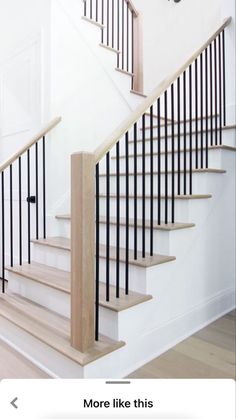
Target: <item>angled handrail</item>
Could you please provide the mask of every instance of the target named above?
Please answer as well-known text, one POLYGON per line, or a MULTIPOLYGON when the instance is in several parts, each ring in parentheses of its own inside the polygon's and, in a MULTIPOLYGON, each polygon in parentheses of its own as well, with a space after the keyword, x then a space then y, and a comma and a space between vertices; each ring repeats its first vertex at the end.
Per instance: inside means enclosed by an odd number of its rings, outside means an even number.
POLYGON ((232 21, 232 17, 229 17, 224 20, 222 24, 210 37, 175 73, 161 82, 146 99, 143 100, 143 101, 131 115, 127 118, 120 125, 101 145, 96 148, 95 152, 95 160, 97 164, 113 147, 120 139, 133 125, 157 99, 168 89, 171 85, 191 64, 195 62, 196 59, 232 21))
POLYGON ((30 148, 36 143, 43 137, 47 134, 57 125, 61 122, 61 117, 56 117, 47 124, 35 135, 21 148, 8 159, 3 163, 0 166, 0 173, 2 172, 21 156, 30 148))

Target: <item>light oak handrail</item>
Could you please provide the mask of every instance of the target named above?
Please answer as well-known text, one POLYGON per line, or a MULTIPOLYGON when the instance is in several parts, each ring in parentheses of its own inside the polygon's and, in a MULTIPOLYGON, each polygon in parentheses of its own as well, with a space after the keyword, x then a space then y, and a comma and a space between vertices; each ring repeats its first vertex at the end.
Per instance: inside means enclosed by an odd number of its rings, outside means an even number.
POLYGON ((2 172, 8 167, 12 164, 30 148, 42 138, 46 135, 56 126, 61 122, 61 117, 56 117, 47 124, 21 148, 15 153, 7 160, 3 163, 1 164, 0 169, 0 173, 2 172))
POLYGON ((131 0, 125 0, 125 1, 127 4, 130 10, 134 12, 134 16, 137 17, 139 16, 139 13, 133 4, 131 0))
POLYGON ((229 17, 224 20, 222 24, 202 46, 172 75, 160 83, 153 91, 137 108, 104 142, 99 146, 96 149, 94 153, 96 163, 98 163, 113 147, 120 139, 134 124, 159 97, 168 89, 171 85, 197 58, 232 21, 232 17, 229 17))

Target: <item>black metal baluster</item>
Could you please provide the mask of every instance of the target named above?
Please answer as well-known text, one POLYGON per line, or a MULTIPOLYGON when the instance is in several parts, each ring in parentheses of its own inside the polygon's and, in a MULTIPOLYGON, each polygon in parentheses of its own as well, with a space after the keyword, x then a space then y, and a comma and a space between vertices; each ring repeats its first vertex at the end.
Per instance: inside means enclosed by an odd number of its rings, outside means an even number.
MULTIPOLYGON (((120 46, 120 0, 117 0, 117 49, 119 52, 120 46)), ((120 55, 118 52, 117 57, 117 68, 119 68, 120 64, 120 55)))
MULTIPOLYGON (((102 0, 101 11, 101 22, 103 26, 104 24, 104 0, 102 0)), ((104 26, 101 31, 101 41, 103 45, 104 42, 104 26)))
POLYGON ((125 261, 125 294, 128 295, 129 293, 129 133, 127 132, 125 137, 125 141, 126 165, 126 247, 125 254, 126 252, 125 261))
POLYGON ((93 5, 93 0, 90 0, 90 19, 94 18, 93 17, 93 8, 92 3, 93 5))
POLYGON ((154 181, 153 176, 154 178, 153 151, 153 106, 151 106, 150 111, 150 256, 153 256, 153 237, 154 217, 154 207, 153 209, 154 203, 154 181))
POLYGON ((46 158, 45 154, 46 150, 45 149, 45 138, 44 136, 42 140, 43 152, 43 238, 46 239, 46 158))
POLYGON ((223 30, 222 35, 222 44, 223 52, 222 50, 223 56, 223 125, 226 126, 226 78, 225 53, 225 30, 223 30))
POLYGON ((96 275, 96 281, 95 302, 95 340, 98 341, 99 337, 99 282, 100 278, 99 271, 99 257, 100 235, 100 201, 99 194, 100 196, 99 179, 99 163, 97 163, 96 166, 96 275))
POLYGON ((180 86, 180 77, 178 77, 177 82, 177 107, 178 131, 178 195, 182 194, 181 193, 181 105, 180 86))
POLYGON ((84 0, 84 17, 88 16, 87 15, 87 0, 84 0))
POLYGON ((158 225, 161 225, 161 118, 160 114, 161 110, 160 102, 160 98, 158 98, 157 102, 158 122, 157 121, 158 125, 158 215, 158 225))
POLYGON ((145 258, 146 254, 146 245, 145 230, 146 204, 146 164, 145 157, 146 159, 145 140, 145 113, 142 117, 142 257, 145 258))
POLYGON ((164 103, 165 113, 165 224, 168 224, 168 93, 166 89, 164 96, 164 100, 165 104, 164 103))
POLYGON ((215 145, 218 145, 218 81, 217 62, 217 46, 216 39, 214 39, 214 64, 215 68, 214 72, 215 82, 215 145))
POLYGON ((2 172, 1 175, 1 181, 2 191, 1 189, 2 195, 2 293, 5 293, 5 201, 4 176, 4 172, 2 172))
POLYGON ((192 176, 193 158, 192 151, 193 147, 192 136, 192 65, 190 65, 189 68, 189 133, 190 131, 189 140, 190 144, 189 163, 189 192, 191 196, 192 194, 192 176))
POLYGON ((122 68, 124 71, 124 63, 125 59, 124 54, 124 45, 125 41, 124 34, 125 23, 124 6, 124 1, 126 0, 122 0, 122 30, 121 28, 122 34, 122 68))
POLYGON ((213 64, 212 47, 212 42, 210 45, 210 114, 211 132, 211 146, 213 146, 213 64))
POLYGON ((96 22, 98 22, 98 0, 96 0, 96 5, 95 3, 96 9, 96 22))
POLYGON ((116 298, 119 298, 120 284, 120 146, 119 142, 117 142, 116 147, 116 192, 117 196, 116 207, 116 298))
POLYGON ((201 125, 201 168, 203 168, 203 151, 204 147, 203 138, 203 57, 201 53, 200 58, 200 107, 201 125))
POLYGON ((27 202, 28 214, 28 264, 32 263, 31 262, 31 220, 30 201, 30 149, 28 149, 27 152, 27 194, 28 198, 27 202))
POLYGON ((171 132, 172 138, 172 148, 171 153, 172 151, 172 170, 171 179, 172 183, 171 190, 172 188, 171 208, 171 215, 172 223, 176 222, 175 221, 175 126, 175 122, 174 117, 175 119, 174 96, 174 84, 172 84, 171 87, 171 124, 172 134, 171 132))
POLYGON ((106 301, 109 301, 110 297, 110 155, 109 151, 106 155, 106 301))
POLYGON ((39 238, 39 201, 38 183, 38 143, 36 143, 35 146, 35 179, 36 197, 36 240, 40 239, 39 238))
POLYGON ((137 260, 137 123, 135 123, 134 126, 134 259, 137 260))
POLYGON ((22 183, 21 178, 22 180, 21 169, 21 157, 19 157, 18 164, 19 183, 19 264, 22 265, 22 183))
POLYGON ((13 267, 13 257, 14 259, 13 250, 13 187, 12 170, 12 165, 10 165, 10 266, 13 267))
POLYGON ((112 0, 112 48, 114 48, 114 29, 115 31, 114 20, 115 16, 114 15, 114 0, 112 0))
POLYGON ((221 40, 221 35, 219 35, 218 38, 218 47, 219 73, 219 144, 222 145, 222 59, 221 40))
POLYGON ((187 146, 186 148, 187 142, 186 123, 186 73, 184 70, 183 77, 183 106, 184 124, 184 195, 188 194, 187 193, 187 146))
POLYGON ((209 145, 208 138, 208 100, 208 48, 206 48, 205 53, 205 115, 205 121, 206 141, 206 168, 208 168, 208 149, 209 145))
POLYGON ((110 19, 110 11, 109 4, 109 0, 107 0, 107 29, 106 27, 107 33, 107 46, 109 46, 110 34, 109 30, 110 28, 109 29, 110 19))
POLYGON ((199 103, 198 98, 198 59, 196 59, 195 62, 195 133, 195 146, 196 150, 195 155, 195 166, 197 170, 198 168, 198 101, 199 103))
POLYGON ((126 48, 127 48, 126 55, 127 64, 126 68, 128 73, 129 69, 129 6, 127 2, 127 14, 126 18, 127 22, 127 40, 126 38, 127 43, 126 48))

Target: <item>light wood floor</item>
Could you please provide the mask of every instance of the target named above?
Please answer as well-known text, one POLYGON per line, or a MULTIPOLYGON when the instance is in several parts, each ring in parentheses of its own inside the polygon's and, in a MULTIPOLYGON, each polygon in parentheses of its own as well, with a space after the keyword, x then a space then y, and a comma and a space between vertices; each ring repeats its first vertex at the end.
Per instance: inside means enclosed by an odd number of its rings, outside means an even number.
POLYGON ((130 375, 129 378, 171 378, 175 379, 184 378, 236 378, 235 359, 236 311, 233 311, 184 341, 161 356, 155 359, 130 375))
MULTIPOLYGON (((236 310, 213 323, 193 336, 178 345, 158 358, 149 363, 130 375, 129 378, 235 378, 235 342, 236 320, 236 310)), ((26 359, 4 343, 0 341, 0 379, 9 378, 48 378, 48 376, 26 359)))

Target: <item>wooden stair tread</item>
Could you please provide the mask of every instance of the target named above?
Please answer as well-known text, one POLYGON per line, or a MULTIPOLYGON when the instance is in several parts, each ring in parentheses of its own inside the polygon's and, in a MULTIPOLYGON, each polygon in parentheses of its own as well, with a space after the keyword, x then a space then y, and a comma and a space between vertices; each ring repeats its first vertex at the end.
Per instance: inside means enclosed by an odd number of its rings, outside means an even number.
MULTIPOLYGON (((222 131, 226 131, 228 130, 235 129, 236 127, 236 125, 232 124, 234 125, 230 125, 223 127, 222 126, 222 131)), ((211 133, 211 129, 206 130, 205 128, 203 131, 203 134, 207 133, 205 132, 211 133)), ((174 138, 178 138, 178 134, 175 128, 174 138)), ((165 135, 163 133, 160 137, 161 141, 165 139, 165 135)), ((196 135, 196 131, 194 129, 192 132, 192 136, 194 136, 196 135)), ((184 136, 184 132, 182 130, 180 133, 180 137, 182 137, 184 136)), ((172 138, 172 134, 170 133, 168 133, 167 138, 172 138)), ((186 133, 186 137, 190 136, 190 132, 188 130, 186 133)), ((154 135, 153 140, 158 140, 158 137, 154 135)), ((142 139, 137 139, 137 143, 142 142, 142 139)), ((199 137, 201 135, 201 131, 199 129, 198 133, 199 137)), ((151 140, 150 139, 150 138, 145 138, 146 142, 151 140)), ((213 133, 215 133, 216 129, 214 127, 213 129, 213 133)), ((220 128, 217 128, 217 131, 220 131, 220 128)), ((132 143, 135 141, 131 140, 130 143, 132 143)))
MULTIPOLYGON (((221 174, 225 174, 227 171, 223 169, 208 168, 206 169, 192 169, 192 173, 200 174, 209 173, 221 174)), ((100 173, 99 177, 106 177, 106 173, 100 173)), ((124 172, 120 172, 120 176, 126 176, 126 173, 124 172)), ((110 173, 110 176, 115 177, 117 176, 116 173, 110 173)), ((138 176, 143 174, 142 171, 137 171, 137 174, 138 176)), ((154 172, 153 170, 153 175, 157 175, 158 173, 159 172, 155 170, 154 172)), ((145 173, 146 175, 150 175, 151 173, 150 171, 146 171, 145 173)), ((134 172, 129 172, 129 176, 134 176, 134 172)), ((162 170, 160 175, 164 175, 165 173, 166 172, 162 170)), ((181 173, 182 175, 184 172, 181 168, 180 174, 181 173)), ((178 174, 178 172, 179 171, 175 170, 174 174, 178 174)), ((172 171, 168 171, 168 174, 172 174, 172 171)), ((185 172, 189 173, 190 173, 190 169, 185 172)))
MULTIPOLYGON (((70 322, 66 323, 66 319, 58 315, 58 323, 63 321, 63 328, 65 328, 67 323, 68 326, 66 331, 60 330, 56 327, 54 328, 50 322, 52 318, 50 311, 26 300, 25 303, 19 306, 19 296, 15 302, 14 300, 14 296, 5 295, 0 295, 0 316, 1 316, 34 337, 82 366, 84 366, 120 348, 124 346, 125 342, 117 342, 107 337, 101 336, 99 341, 94 343, 93 347, 85 353, 80 352, 71 347, 69 338, 70 322), (40 310, 41 316, 36 318, 35 308, 36 306, 36 310, 40 310), (33 305, 34 310, 30 310, 33 305), (25 305, 28 308, 24 308, 25 305), (41 318, 42 315, 43 321, 41 318)), ((54 322, 57 315, 53 313, 54 322)))
MULTIPOLYGON (((234 147, 226 145, 216 145, 212 146, 209 146, 208 149, 209 151, 213 150, 217 150, 236 151, 236 147, 234 147)), ((122 159, 126 158, 125 154, 121 154, 120 157, 120 159, 122 159)), ((134 158, 134 154, 132 152, 130 155, 129 153, 129 158, 134 158)), ((146 157, 150 156, 150 153, 148 152, 144 154, 146 157)), ((137 157, 142 157, 142 153, 137 153, 137 157)), ((174 154, 178 153, 178 151, 176 147, 175 146, 174 154)), ((158 153, 154 151, 153 156, 158 156, 158 153)), ((169 147, 168 152, 169 155, 170 153, 171 155, 172 151, 169 147)), ((180 153, 184 153, 184 149, 182 148, 181 147, 180 153)), ((196 152, 197 151, 195 147, 194 149, 193 147, 192 152, 196 152)), ((114 156, 110 157, 114 160, 116 160, 116 156, 114 156)), ((159 154, 164 155, 165 153, 165 151, 161 151, 161 153, 159 154)), ((189 147, 188 149, 187 147, 186 152, 189 153, 190 151, 189 147)), ((200 153, 201 149, 199 146, 198 152, 200 153)), ((203 150, 206 150, 206 148, 204 145, 203 150)), ((150 140, 145 140, 148 141, 150 140)))
MULTIPOLYGON (((184 195, 176 195, 173 197, 177 200, 189 200, 204 199, 208 199, 212 198, 212 195, 210 194, 193 194, 191 195, 188 194, 184 195)), ((110 198, 113 199, 117 197, 116 194, 110 194, 110 198)), ((106 194, 100 194, 99 197, 102 198, 106 198, 106 194)), ((120 198, 126 198, 126 195, 124 194, 120 194, 120 198)), ((137 197, 138 199, 142 199, 143 198, 141 194, 138 194, 137 197)), ((150 199, 150 195, 146 195, 145 197, 146 199, 150 199)), ((153 198, 154 199, 158 199, 158 195, 154 195, 153 198)), ((130 198, 134 198, 134 195, 130 194, 129 197, 130 198)), ((163 195, 159 198, 164 199, 165 199, 165 196, 163 195)), ((168 196, 167 198, 172 200, 172 196, 168 196)))
MULTIPOLYGON (((142 253, 140 252, 137 253, 138 259, 134 261, 134 252, 129 250, 129 264, 137 266, 146 268, 169 262, 175 260, 176 258, 172 256, 158 255, 150 256, 146 256, 146 258, 142 258, 142 253)), ((41 245, 49 246, 61 249, 70 251, 70 239, 59 237, 52 237, 46 239, 32 240, 33 243, 41 245)), ((110 246, 110 260, 116 261, 116 247, 110 246)), ((101 258, 106 258, 106 245, 100 245, 100 250, 99 254, 101 258)), ((121 248, 120 251, 120 261, 125 263, 125 249, 121 248)))
POLYGON ((87 22, 88 22, 98 27, 103 30, 105 27, 106 26, 94 20, 89 18, 89 17, 84 16, 80 17, 87 22))
MULTIPOLYGON (((12 268, 7 268, 8 271, 28 278, 35 281, 50 287, 64 292, 70 295, 70 278, 71 276, 69 272, 64 271, 51 267, 34 262, 30 264, 30 265, 26 263, 21 266, 19 265, 12 268)), ((108 303, 106 300, 106 287, 105 283, 100 282, 99 286, 100 294, 99 305, 107 308, 113 311, 119 312, 127 309, 139 304, 150 300, 153 296, 138 293, 130 291, 129 295, 125 295, 125 290, 120 288, 120 297, 118 300, 116 297, 116 287, 110 285, 110 300, 108 303)))
MULTIPOLYGON (((201 117, 195 118, 195 117, 191 119, 193 123, 197 121, 195 120, 201 121, 201 117)), ((162 121, 161 126, 165 126, 165 119, 164 117, 160 117, 161 121, 162 121)), ((172 120, 168 118, 167 120, 167 124, 170 125, 172 125, 172 120)), ((208 117, 204 116, 203 115, 203 120, 209 119, 209 121, 211 117, 209 115, 208 117)), ((212 115, 213 120, 215 120, 216 116, 219 117, 220 115, 218 114, 216 115, 212 115)), ((183 124, 184 122, 184 120, 182 118, 180 121, 180 124, 183 124)), ((149 113, 144 114, 148 117, 149 117, 152 115, 149 113)), ((155 129, 158 128, 158 125, 153 125, 154 130, 155 129)), ((177 120, 174 120, 174 123, 175 125, 179 123, 178 122, 177 120)), ((158 115, 153 115, 154 118, 158 119, 158 115)), ((189 123, 190 121, 190 119, 186 119, 186 123, 189 123)), ((150 126, 146 126, 145 129, 150 129, 150 126)), ((142 127, 139 129, 142 130, 142 127)))
MULTIPOLYGON (((177 230, 195 227, 195 223, 181 223, 179 222, 166 224, 162 221, 161 225, 154 223, 154 227, 153 225, 154 230, 174 231, 177 230)), ((70 218, 70 214, 63 214, 61 215, 57 215, 56 218, 58 219, 70 221, 71 217, 70 218)), ((116 217, 110 217, 110 222, 111 224, 116 225, 117 221, 116 217)), ((120 225, 126 225, 126 219, 121 217, 120 220, 120 225)), ((129 226, 132 227, 134 226, 134 220, 130 218, 129 222, 129 226)), ((142 227, 142 221, 143 220, 139 219, 137 221, 137 225, 138 227, 142 227)), ((102 224, 106 222, 106 217, 100 217, 100 221, 102 224)), ((146 222, 146 228, 150 228, 150 222, 148 219, 146 222)))
POLYGON ((119 68, 115 68, 115 70, 123 74, 127 75, 131 77, 134 77, 134 74, 130 72, 119 68))
POLYGON ((25 277, 40 283, 51 287, 66 293, 70 293, 70 273, 66 271, 61 270, 45 265, 34 262, 30 264, 25 263, 22 265, 17 265, 13 267, 7 267, 6 270, 8 271, 25 277))
POLYGON ((113 52, 117 54, 119 54, 122 52, 118 50, 117 49, 105 44, 101 43, 100 42, 99 46, 106 49, 107 50, 113 52))
MULTIPOLYGON (((146 268, 154 266, 172 261, 176 260, 176 258, 172 256, 159 255, 147 256, 144 258, 142 258, 142 253, 138 251, 137 255, 138 259, 134 261, 134 252, 131 250, 129 250, 129 264, 138 266, 146 268)), ((116 261, 116 247, 111 246, 110 249, 110 259, 116 261)), ((106 258, 106 246, 104 245, 100 245, 100 257, 105 258, 106 258)), ((120 261, 125 262, 125 253, 126 253, 125 249, 121 248, 120 251, 120 261)))

